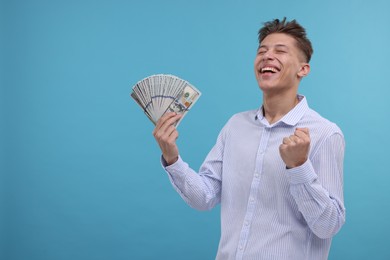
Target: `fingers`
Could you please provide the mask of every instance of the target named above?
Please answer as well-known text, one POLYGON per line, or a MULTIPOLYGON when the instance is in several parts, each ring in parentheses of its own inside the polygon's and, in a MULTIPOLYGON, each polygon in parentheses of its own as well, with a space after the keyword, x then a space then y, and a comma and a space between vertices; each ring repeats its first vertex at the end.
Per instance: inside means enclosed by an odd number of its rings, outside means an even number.
POLYGON ((288 137, 283 138, 283 144, 288 145, 297 144, 295 143, 300 143, 301 141, 301 140, 298 136, 294 135, 291 135, 288 137))
POLYGON ((173 144, 176 140, 178 138, 179 134, 175 127, 173 125, 172 128, 172 133, 171 131, 167 140, 168 143, 173 144))
POLYGON ((175 122, 180 119, 181 115, 182 114, 176 114, 175 112, 171 112, 164 115, 158 120, 155 128, 153 132, 153 135, 156 136, 156 134, 165 132, 170 126, 174 125, 175 122))
POLYGON ((175 126, 174 125, 170 125, 166 130, 164 133, 164 139, 167 143, 171 143, 175 141, 177 139, 178 135, 178 131, 177 131, 175 126))
POLYGON ((294 137, 292 136, 288 137, 283 138, 283 144, 288 145, 293 143, 294 142, 291 137, 294 137))
POLYGON ((297 128, 295 132, 294 131, 294 136, 295 136, 302 142, 310 142, 310 137, 308 128, 297 128))
POLYGON ((279 148, 281 152, 286 151, 291 151, 296 149, 300 149, 307 150, 310 145, 310 141, 309 130, 308 128, 297 128, 293 134, 287 137, 283 137, 282 143, 279 148))
POLYGON ((174 112, 170 112, 165 114, 157 121, 156 128, 157 129, 161 128, 164 124, 165 123, 168 121, 172 121, 175 116, 177 116, 179 115, 174 112))
POLYGON ((305 135, 310 136, 309 131, 309 129, 307 128, 296 128, 295 133, 295 134, 299 133, 300 134, 307 134, 305 135))
POLYGON ((279 150, 281 151, 287 149, 288 145, 283 143, 279 146, 279 150))
POLYGON ((178 138, 179 134, 174 124, 176 121, 180 119, 181 115, 174 112, 170 113, 168 113, 159 119, 153 132, 153 134, 160 147, 165 155, 168 156, 174 152, 171 151, 175 151, 177 150, 176 143, 176 139, 178 138))
POLYGON ((310 139, 309 132, 308 128, 297 128, 294 133, 295 134, 291 135, 288 137, 283 138, 283 144, 293 144, 305 142, 310 142, 310 139))
POLYGON ((156 128, 160 128, 165 121, 175 116, 176 115, 178 115, 174 112, 169 112, 171 113, 167 113, 165 114, 157 121, 156 128))
POLYGON ((307 160, 310 148, 310 143, 309 128, 296 128, 293 134, 287 137, 284 137, 282 143, 279 147, 279 151, 282 159, 288 168, 296 167, 301 165, 307 160))

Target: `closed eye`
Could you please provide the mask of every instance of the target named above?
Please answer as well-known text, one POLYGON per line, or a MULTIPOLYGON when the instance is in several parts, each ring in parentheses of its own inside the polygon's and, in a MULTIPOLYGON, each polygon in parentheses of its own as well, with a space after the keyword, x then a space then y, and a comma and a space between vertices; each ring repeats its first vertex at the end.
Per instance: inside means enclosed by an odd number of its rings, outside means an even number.
POLYGON ((257 54, 260 55, 262 55, 266 53, 267 49, 266 47, 262 46, 260 46, 257 50, 257 54))

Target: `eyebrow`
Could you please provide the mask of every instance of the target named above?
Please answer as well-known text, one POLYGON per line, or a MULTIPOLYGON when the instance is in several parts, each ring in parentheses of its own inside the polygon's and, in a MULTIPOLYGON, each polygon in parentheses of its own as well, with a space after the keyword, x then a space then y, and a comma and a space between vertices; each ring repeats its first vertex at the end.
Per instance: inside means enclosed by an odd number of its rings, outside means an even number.
MULTIPOLYGON (((276 43, 275 48, 284 48, 288 49, 288 46, 284 44, 277 44, 276 43)), ((258 48, 258 49, 263 48, 268 48, 266 49, 270 48, 266 45, 260 45, 258 48)))

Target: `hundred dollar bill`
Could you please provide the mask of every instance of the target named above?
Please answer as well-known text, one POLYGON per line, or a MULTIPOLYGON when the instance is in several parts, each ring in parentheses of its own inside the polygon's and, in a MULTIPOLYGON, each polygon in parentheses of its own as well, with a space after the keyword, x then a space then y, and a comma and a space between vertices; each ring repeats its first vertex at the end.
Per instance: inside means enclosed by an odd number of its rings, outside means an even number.
POLYGON ((197 101, 201 94, 195 87, 188 85, 186 85, 182 91, 173 101, 169 106, 165 112, 164 114, 170 112, 175 112, 178 114, 182 114, 182 116, 179 121, 175 122, 177 127, 181 121, 189 110, 191 106, 195 104, 196 100, 197 101))

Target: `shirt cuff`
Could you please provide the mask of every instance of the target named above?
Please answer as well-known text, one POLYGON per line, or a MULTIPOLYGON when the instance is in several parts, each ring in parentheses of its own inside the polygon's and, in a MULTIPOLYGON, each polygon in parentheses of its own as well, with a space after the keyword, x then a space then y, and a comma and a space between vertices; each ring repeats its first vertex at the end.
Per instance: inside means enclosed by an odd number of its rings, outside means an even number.
POLYGON ((297 184, 310 183, 315 180, 317 176, 312 165, 311 161, 308 159, 303 165, 289 169, 286 170, 291 184, 297 184))
POLYGON ((180 155, 178 156, 178 160, 174 163, 170 165, 169 166, 161 154, 161 164, 164 169, 169 173, 183 173, 184 170, 188 167, 187 165, 182 159, 180 155))

